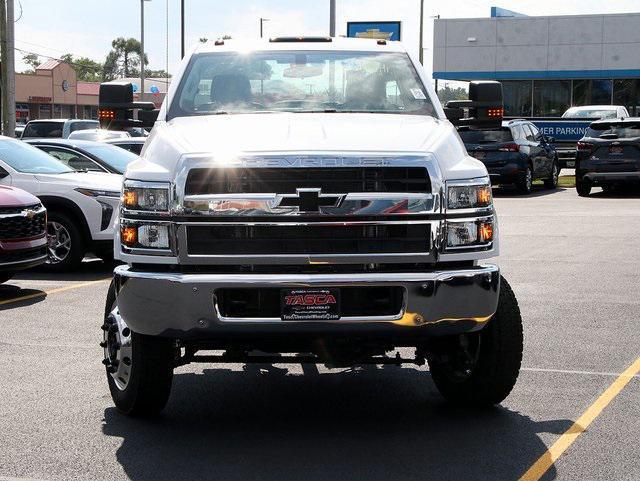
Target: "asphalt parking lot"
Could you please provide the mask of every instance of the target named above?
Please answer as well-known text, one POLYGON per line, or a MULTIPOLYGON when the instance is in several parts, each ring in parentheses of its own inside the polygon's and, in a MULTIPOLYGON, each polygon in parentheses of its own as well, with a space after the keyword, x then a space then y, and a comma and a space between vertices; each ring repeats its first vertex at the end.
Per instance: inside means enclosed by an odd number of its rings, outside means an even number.
POLYGON ((526 197, 496 191, 496 202, 501 224, 501 268, 518 296, 525 325, 524 369, 512 394, 499 408, 480 412, 449 408, 437 393, 426 368, 392 367, 350 370, 302 369, 298 366, 191 365, 177 369, 172 396, 160 420, 137 420, 120 416, 111 404, 98 344, 109 270, 99 262, 86 262, 80 271, 62 276, 30 271, 0 289, 0 479, 161 479, 308 480, 519 479, 559 438, 575 440, 545 474, 544 480, 640 480, 640 463, 636 443, 640 430, 640 377, 635 374, 585 430, 572 424, 584 413, 594 415, 594 403, 640 355, 640 195, 596 193, 587 199, 577 197, 574 189, 538 190, 526 197))

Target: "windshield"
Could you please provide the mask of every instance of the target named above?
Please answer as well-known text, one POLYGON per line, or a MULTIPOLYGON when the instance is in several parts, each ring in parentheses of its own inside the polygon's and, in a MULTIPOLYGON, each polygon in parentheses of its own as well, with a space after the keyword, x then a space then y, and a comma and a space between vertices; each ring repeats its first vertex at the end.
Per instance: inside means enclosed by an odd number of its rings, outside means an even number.
POLYGON ((504 127, 499 130, 463 130, 459 131, 460 136, 465 144, 489 143, 502 142, 512 142, 513 138, 511 131, 508 127, 504 127))
POLYGON ((25 128, 22 135, 22 138, 61 138, 63 134, 63 130, 64 122, 29 122, 25 128))
POLYGON ((2 141, 0 144, 0 159, 15 170, 22 173, 35 174, 59 174, 73 172, 69 167, 48 154, 28 144, 18 141, 2 141))
POLYGON ((435 115, 435 110, 407 54, 392 53, 330 51, 271 51, 269 52, 198 54, 192 59, 174 97, 168 118, 219 113, 288 112, 354 112, 399 113, 435 115))
POLYGON ((95 145, 87 146, 83 145, 82 148, 91 154, 100 159, 119 173, 124 173, 129 163, 134 160, 138 159, 138 156, 133 153, 121 148, 106 144, 102 144, 96 143, 95 145))
POLYGON ((611 124, 608 123, 604 124, 598 124, 590 126, 585 133, 585 137, 596 138, 601 137, 606 134, 608 138, 617 138, 621 139, 628 138, 636 138, 640 137, 640 123, 636 124, 624 123, 626 124, 611 124))
POLYGON ((607 118, 616 118, 618 112, 614 109, 585 109, 571 108, 565 112, 562 116, 562 118, 600 118, 598 119, 607 118))
POLYGON ((82 121, 72 122, 70 125, 70 132, 89 129, 95 129, 99 127, 99 121, 89 120, 87 121, 82 121))

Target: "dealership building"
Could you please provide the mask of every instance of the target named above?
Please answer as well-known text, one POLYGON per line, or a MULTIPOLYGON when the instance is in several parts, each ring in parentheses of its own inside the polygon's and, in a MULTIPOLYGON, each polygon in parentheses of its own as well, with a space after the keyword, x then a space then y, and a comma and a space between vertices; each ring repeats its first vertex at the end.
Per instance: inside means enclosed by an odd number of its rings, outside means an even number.
MULTIPOLYGON (((50 60, 36 67, 34 74, 16 74, 16 121, 22 123, 37 119, 64 118, 97 119, 99 89, 100 83, 78 81, 76 73, 73 67, 67 63, 56 60, 50 60)), ((153 102, 159 107, 166 94, 168 83, 167 79, 160 79, 150 78, 146 80, 144 100, 153 102)), ((140 82, 139 78, 117 79, 133 83, 136 89, 140 82)), ((134 100, 141 100, 138 91, 134 95, 134 100)))
POLYGON ((492 18, 448 19, 436 19, 434 26, 434 44, 433 77, 438 81, 500 80, 503 84, 505 115, 515 117, 540 117, 559 116, 570 106, 601 104, 625 105, 632 115, 640 115, 640 13, 624 14, 530 17, 492 7, 492 18))

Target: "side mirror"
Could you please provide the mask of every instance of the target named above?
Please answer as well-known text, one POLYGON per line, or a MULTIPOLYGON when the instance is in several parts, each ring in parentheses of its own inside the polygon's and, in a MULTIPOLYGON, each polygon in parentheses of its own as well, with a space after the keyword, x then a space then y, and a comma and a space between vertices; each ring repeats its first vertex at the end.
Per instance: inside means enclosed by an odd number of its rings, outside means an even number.
POLYGON ((545 141, 549 144, 554 144, 556 139, 554 137, 550 136, 546 137, 545 136, 545 141))
POLYGON ((105 82, 100 85, 99 96, 99 106, 98 115, 101 128, 113 130, 119 130, 132 127, 152 128, 157 119, 159 110, 155 109, 155 105, 151 102, 133 102, 133 84, 125 82, 105 82))
POLYGON ((447 102, 444 109, 447 117, 455 126, 460 126, 465 125, 471 128, 484 129, 500 128, 504 112, 502 86, 500 82, 492 81, 472 81, 469 86, 469 100, 453 101, 447 102))

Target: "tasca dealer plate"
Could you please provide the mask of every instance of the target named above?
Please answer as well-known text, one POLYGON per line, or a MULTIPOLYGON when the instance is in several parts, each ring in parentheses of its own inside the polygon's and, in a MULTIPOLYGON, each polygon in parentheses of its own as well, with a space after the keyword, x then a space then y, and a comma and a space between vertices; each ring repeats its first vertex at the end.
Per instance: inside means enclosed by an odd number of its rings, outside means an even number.
POLYGON ((281 289, 281 319, 287 321, 321 321, 336 320, 340 319, 340 290, 337 288, 294 288, 294 289, 281 289))

